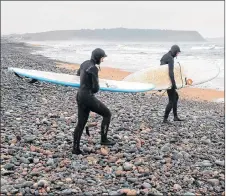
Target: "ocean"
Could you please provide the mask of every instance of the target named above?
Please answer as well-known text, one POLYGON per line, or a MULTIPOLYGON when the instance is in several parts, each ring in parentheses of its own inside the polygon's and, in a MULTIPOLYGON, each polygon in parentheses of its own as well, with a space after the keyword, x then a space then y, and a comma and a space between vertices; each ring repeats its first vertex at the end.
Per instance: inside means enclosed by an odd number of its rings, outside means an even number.
MULTIPOLYGON (((41 46, 40 50, 34 52, 48 57, 52 59, 72 63, 76 63, 80 64, 84 61, 90 59, 90 56, 93 49, 98 48, 104 49, 108 56, 105 62, 100 65, 103 66, 111 67, 133 72, 153 66, 159 66, 160 59, 164 53, 166 53, 174 43, 166 42, 120 42, 93 41, 81 40, 72 40, 68 41, 31 41, 27 43, 41 46)), ((195 43, 193 42, 182 43, 177 43, 180 47, 182 52, 181 53, 176 60, 181 64, 185 63, 193 66, 190 68, 196 76, 203 75, 209 76, 210 72, 205 70, 217 69, 216 66, 220 66, 220 73, 217 78, 204 84, 196 86, 202 88, 206 88, 220 90, 224 90, 224 43, 210 42, 195 43), (208 65, 204 63, 208 61, 208 65)))

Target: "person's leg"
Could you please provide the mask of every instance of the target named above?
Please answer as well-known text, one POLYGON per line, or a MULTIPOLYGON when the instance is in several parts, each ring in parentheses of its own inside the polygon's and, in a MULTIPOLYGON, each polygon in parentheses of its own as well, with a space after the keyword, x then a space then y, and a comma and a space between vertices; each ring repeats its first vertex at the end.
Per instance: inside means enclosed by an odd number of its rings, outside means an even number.
POLYGON ((175 89, 174 96, 173 107, 174 121, 184 121, 178 117, 177 110, 177 105, 179 97, 178 93, 176 91, 175 89))
POLYGON ((107 135, 108 132, 111 119, 111 113, 109 109, 100 101, 95 97, 93 95, 92 98, 89 102, 89 108, 91 111, 96 113, 102 116, 103 118, 101 125, 101 144, 104 145, 113 145, 116 143, 113 141, 108 140, 107 135))
POLYGON ((166 123, 169 121, 167 120, 170 113, 173 107, 173 91, 174 90, 171 89, 167 90, 167 92, 169 101, 166 107, 165 111, 164 118, 163 122, 166 123))
POLYGON ((72 153, 75 154, 82 154, 82 151, 80 149, 80 142, 81 136, 83 132, 83 130, 87 122, 89 115, 90 111, 84 104, 78 103, 78 120, 77 125, 74 131, 74 140, 72 153))
POLYGON ((174 118, 177 117, 177 105, 178 99, 179 97, 177 91, 176 93, 176 89, 173 93, 173 110, 174 118))

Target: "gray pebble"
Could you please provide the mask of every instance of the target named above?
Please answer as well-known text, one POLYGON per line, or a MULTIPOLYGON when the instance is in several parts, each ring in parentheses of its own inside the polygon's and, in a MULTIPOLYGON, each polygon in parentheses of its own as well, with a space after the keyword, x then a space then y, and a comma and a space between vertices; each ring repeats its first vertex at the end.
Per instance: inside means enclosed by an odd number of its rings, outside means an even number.
POLYGON ((25 188, 25 192, 29 194, 30 193, 30 189, 31 188, 27 187, 25 188))
POLYGON ((47 165, 52 166, 54 165, 54 159, 50 158, 49 158, 47 162, 47 165))
POLYGON ((213 165, 207 160, 202 161, 204 162, 197 162, 196 165, 199 166, 207 167, 211 167, 213 165))
POLYGON ((25 181, 22 185, 22 187, 31 187, 33 185, 33 181, 25 181))
POLYGON ((182 195, 184 196, 195 196, 195 194, 190 192, 187 192, 182 195))
POLYGON ((124 163, 123 167, 125 171, 129 171, 132 170, 133 165, 129 163, 125 162, 127 163, 124 163))
POLYGON ((221 166, 225 166, 225 161, 221 161, 217 160, 216 159, 215 164, 221 166))
POLYGON ((39 158, 34 158, 33 161, 35 164, 38 163, 39 163, 39 158))
POLYGON ((17 189, 13 189, 9 191, 13 194, 15 194, 19 192, 19 190, 17 189))
POLYGON ((38 181, 38 186, 43 187, 44 187, 48 186, 48 182, 45 180, 43 179, 38 181))
POLYGON ((218 186, 219 184, 219 180, 217 179, 208 179, 207 181, 213 186, 218 186))
POLYGON ((146 182, 145 181, 142 185, 142 187, 146 189, 147 188, 151 188, 151 184, 150 184, 146 182))
POLYGON ((21 162, 26 164, 30 164, 30 161, 27 159, 23 157, 21 157, 20 160, 21 162))
POLYGON ((5 165, 4 164, 4 169, 5 169, 9 170, 14 169, 14 164, 8 163, 5 165))
POLYGON ((109 196, 120 196, 121 194, 117 191, 111 191, 110 193, 109 191, 109 196))
POLYGON ((66 189, 62 191, 63 196, 64 195, 68 195, 72 194, 72 190, 70 189, 66 189))
POLYGON ((137 181, 137 178, 127 178, 128 183, 129 182, 132 182, 133 183, 137 181))
POLYGON ((85 192, 84 194, 85 196, 89 196, 96 195, 91 193, 92 192, 85 192))
POLYGON ((76 183, 81 184, 86 184, 86 181, 82 179, 77 179, 79 180, 75 180, 76 183))
POLYGON ((5 179, 1 177, 1 186, 7 185, 8 181, 5 179))
POLYGON ((34 194, 36 195, 34 196, 39 196, 40 195, 38 190, 35 190, 34 194))
POLYGON ((170 150, 170 144, 168 143, 164 145, 161 149, 162 152, 169 152, 170 150))
POLYGON ((33 142, 36 138, 36 136, 28 135, 29 136, 25 136, 24 139, 25 142, 33 142))
POLYGON ((164 158, 161 156, 154 156, 152 157, 156 160, 162 160, 164 158))

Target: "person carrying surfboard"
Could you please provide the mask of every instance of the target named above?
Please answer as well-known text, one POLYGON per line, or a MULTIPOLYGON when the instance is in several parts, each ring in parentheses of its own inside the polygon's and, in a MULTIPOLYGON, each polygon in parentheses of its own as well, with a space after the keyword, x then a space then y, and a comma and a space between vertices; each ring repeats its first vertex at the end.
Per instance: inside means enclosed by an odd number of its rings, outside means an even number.
POLYGON ((163 122, 165 123, 169 123, 168 120, 169 113, 170 113, 173 108, 174 120, 175 121, 183 121, 178 117, 177 110, 177 105, 179 97, 177 92, 176 90, 177 88, 176 83, 174 77, 174 58, 181 52, 179 46, 177 45, 173 45, 168 53, 164 54, 160 61, 160 65, 164 65, 168 64, 169 70, 169 77, 171 81, 172 85, 171 89, 168 89, 167 92, 169 100, 165 110, 164 118, 163 122))
POLYGON ((80 149, 80 141, 83 130, 88 120, 89 115, 91 111, 96 113, 102 116, 103 118, 101 126, 101 145, 113 145, 116 143, 108 139, 107 136, 108 131, 111 118, 111 113, 109 109, 99 100, 93 95, 99 91, 99 79, 98 75, 99 69, 100 64, 107 55, 106 55, 104 50, 97 48, 92 52, 91 59, 86 61, 82 63, 78 71, 77 70, 77 75, 80 76, 80 87, 77 93, 76 99, 78 107, 78 121, 74 133, 74 138, 72 154, 80 154, 84 153, 80 149))

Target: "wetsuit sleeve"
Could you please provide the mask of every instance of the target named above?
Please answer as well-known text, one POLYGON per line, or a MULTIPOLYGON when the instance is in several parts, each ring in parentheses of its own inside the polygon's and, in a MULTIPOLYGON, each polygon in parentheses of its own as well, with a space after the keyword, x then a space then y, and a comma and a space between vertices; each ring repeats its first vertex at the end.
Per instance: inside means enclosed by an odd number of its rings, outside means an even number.
POLYGON ((77 76, 80 76, 80 68, 79 68, 76 73, 77 76))
POLYGON ((169 76, 172 84, 172 88, 176 88, 176 85, 174 77, 174 60, 172 59, 170 59, 168 63, 169 69, 169 76))
POLYGON ((97 68, 92 66, 93 67, 91 67, 86 70, 88 74, 90 74, 92 78, 92 91, 93 93, 97 93, 99 90, 99 81, 98 74, 98 70, 97 68))

